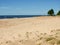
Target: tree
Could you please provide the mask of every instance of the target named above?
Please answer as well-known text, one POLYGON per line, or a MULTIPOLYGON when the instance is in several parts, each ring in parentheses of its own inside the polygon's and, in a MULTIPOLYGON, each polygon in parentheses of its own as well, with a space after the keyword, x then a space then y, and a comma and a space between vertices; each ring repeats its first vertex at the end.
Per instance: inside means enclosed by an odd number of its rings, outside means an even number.
POLYGON ((60 11, 58 11, 57 15, 60 15, 60 11))
POLYGON ((48 15, 53 16, 54 16, 54 11, 55 10, 51 9, 48 11, 48 15))

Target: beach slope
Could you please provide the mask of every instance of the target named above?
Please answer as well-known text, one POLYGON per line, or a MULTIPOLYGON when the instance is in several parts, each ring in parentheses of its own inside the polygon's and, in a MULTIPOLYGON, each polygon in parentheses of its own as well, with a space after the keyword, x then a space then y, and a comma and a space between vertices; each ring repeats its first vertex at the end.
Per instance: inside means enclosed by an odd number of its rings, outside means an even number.
MULTIPOLYGON (((48 45, 52 45, 53 43, 55 44, 58 44, 54 42, 53 41, 56 40, 56 37, 58 41, 60 41, 59 39, 60 39, 60 35, 59 37, 60 34, 59 30, 60 32, 60 17, 58 16, 39 16, 41 17, 37 17, 25 18, 19 18, 5 19, 0 19, 0 45, 46 45, 44 44, 48 45), (51 39, 53 39, 52 42, 53 42, 52 44, 51 41, 45 39, 49 38, 47 37, 54 37, 51 39), (50 42, 46 42, 47 41, 48 41, 50 42), (58 34, 56 34, 57 32, 58 34), (58 32, 59 32, 59 33, 58 33, 58 32), (57 38, 57 37, 58 37, 58 38, 57 38)), ((51 40, 50 38, 49 39, 51 40)))

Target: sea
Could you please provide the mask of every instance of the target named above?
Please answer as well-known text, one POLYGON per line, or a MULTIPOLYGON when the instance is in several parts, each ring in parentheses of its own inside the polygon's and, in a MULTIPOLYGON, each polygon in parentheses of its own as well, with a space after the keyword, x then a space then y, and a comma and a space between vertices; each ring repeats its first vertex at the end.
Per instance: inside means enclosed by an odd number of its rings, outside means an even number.
POLYGON ((0 15, 0 19, 12 18, 25 18, 34 17, 43 16, 41 15, 0 15))

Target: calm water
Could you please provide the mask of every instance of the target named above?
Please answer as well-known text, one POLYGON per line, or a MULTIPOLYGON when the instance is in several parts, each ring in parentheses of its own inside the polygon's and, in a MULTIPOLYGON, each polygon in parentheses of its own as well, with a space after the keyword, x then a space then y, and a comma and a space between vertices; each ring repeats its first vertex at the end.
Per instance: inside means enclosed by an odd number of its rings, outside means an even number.
POLYGON ((41 15, 0 15, 0 19, 11 18, 21 18, 32 17, 43 16, 41 15))

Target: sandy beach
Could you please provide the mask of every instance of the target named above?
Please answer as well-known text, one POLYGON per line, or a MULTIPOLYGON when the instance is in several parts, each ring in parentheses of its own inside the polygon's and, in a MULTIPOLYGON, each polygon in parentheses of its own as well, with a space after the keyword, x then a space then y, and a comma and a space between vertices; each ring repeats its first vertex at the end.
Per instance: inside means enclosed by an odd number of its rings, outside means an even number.
MULTIPOLYGON (((60 42, 60 16, 41 16, 39 17, 24 18, 19 18, 5 19, 0 19, 0 45, 54 45, 52 44, 57 45, 58 43, 59 40, 60 42), (47 38, 51 40, 50 41, 48 40, 47 42, 47 38), (52 39, 49 38, 52 37, 52 39), (57 33, 58 33, 58 34, 57 35, 57 33), (56 40, 58 41, 55 41, 56 40), (51 43, 52 42, 54 43, 51 43)), ((60 43, 58 44, 60 45, 60 43)))

